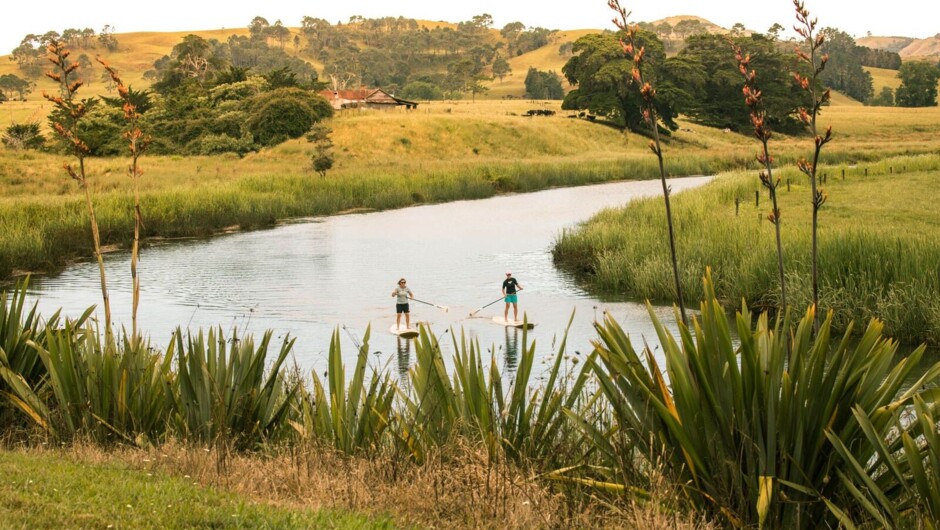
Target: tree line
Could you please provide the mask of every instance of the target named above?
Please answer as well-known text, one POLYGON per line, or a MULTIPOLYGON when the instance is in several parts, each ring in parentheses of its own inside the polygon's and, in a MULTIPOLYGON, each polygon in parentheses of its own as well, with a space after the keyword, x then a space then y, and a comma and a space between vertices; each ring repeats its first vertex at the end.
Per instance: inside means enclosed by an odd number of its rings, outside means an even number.
MULTIPOLYGON (((802 91, 792 81, 793 74, 801 71, 792 58, 793 42, 780 40, 775 32, 746 34, 734 31, 730 36, 707 33, 688 35, 680 52, 670 56, 658 32, 640 24, 636 36, 638 46, 643 46, 652 66, 648 74, 657 86, 656 110, 667 129, 677 129, 676 116, 682 114, 701 124, 741 132, 749 130, 751 125, 749 112, 737 102, 741 91, 739 67, 735 60, 730 41, 751 52, 753 65, 761 72, 764 102, 770 126, 779 132, 794 133, 802 130, 794 111, 804 104, 802 91)), ((562 105, 563 109, 587 111, 620 127, 638 131, 646 130, 639 103, 640 95, 629 89, 632 63, 624 57, 616 34, 611 31, 583 36, 573 44, 571 57, 561 70, 567 81, 576 88, 567 94, 562 105)), ((819 86, 836 90, 866 104, 914 107, 936 105, 940 65, 924 61, 912 61, 901 63, 897 74, 902 83, 896 92, 886 87, 876 98, 871 74, 865 70, 863 61, 893 58, 889 53, 869 53, 867 48, 858 46, 850 35, 835 28, 826 28, 820 33, 826 37, 819 53, 827 57, 827 66, 818 77, 819 86)))

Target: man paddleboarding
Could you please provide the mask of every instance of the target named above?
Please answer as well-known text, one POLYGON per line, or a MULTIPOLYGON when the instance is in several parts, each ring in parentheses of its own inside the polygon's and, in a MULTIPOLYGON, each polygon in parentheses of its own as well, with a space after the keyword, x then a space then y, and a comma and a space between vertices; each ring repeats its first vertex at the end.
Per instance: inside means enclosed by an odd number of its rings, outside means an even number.
POLYGON ((504 320, 508 321, 508 312, 511 304, 514 316, 513 320, 518 322, 518 298, 517 291, 521 291, 523 288, 512 275, 512 273, 508 271, 506 273, 506 278, 502 285, 502 292, 505 298, 504 320))

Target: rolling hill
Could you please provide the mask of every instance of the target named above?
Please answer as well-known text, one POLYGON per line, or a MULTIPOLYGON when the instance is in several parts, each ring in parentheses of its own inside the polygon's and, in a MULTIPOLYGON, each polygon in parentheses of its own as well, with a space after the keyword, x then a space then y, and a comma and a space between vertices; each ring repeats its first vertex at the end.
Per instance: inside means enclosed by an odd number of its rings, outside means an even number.
POLYGON ((906 37, 892 37, 868 36, 856 39, 856 42, 860 45, 876 49, 880 49, 897 52, 904 59, 940 59, 940 32, 936 36, 920 39, 914 39, 906 37))

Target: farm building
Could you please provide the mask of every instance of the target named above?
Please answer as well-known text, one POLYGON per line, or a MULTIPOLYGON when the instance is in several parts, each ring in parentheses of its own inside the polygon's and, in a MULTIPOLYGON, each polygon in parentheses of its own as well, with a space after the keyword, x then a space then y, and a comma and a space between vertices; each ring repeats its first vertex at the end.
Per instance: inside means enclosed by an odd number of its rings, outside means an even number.
POLYGON ((338 110, 352 108, 390 109, 403 106, 407 109, 414 109, 419 103, 398 98, 381 89, 360 88, 347 90, 324 90, 319 93, 330 102, 334 109, 338 110))

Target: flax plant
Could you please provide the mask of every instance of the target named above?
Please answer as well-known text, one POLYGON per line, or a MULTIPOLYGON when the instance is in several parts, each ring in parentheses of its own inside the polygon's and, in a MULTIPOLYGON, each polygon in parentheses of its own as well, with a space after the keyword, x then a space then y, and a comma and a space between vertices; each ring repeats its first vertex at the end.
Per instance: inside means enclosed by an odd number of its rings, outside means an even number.
POLYGON ((374 450, 381 445, 383 436, 389 425, 395 393, 395 388, 388 373, 381 374, 373 372, 366 387, 366 370, 369 353, 369 328, 365 333, 358 352, 356 365, 351 379, 347 380, 340 345, 339 330, 335 329, 331 340, 328 358, 327 385, 324 385, 317 373, 313 373, 313 393, 309 394, 301 388, 300 421, 291 424, 303 439, 318 439, 331 445, 339 451, 349 454, 366 450, 374 450))
POLYGON ((229 339, 221 328, 213 328, 205 335, 202 330, 185 338, 178 328, 165 355, 178 357, 178 369, 172 394, 175 404, 177 431, 194 440, 207 443, 231 444, 237 449, 248 449, 275 438, 288 429, 287 418, 301 382, 288 382, 282 369, 295 340, 286 338, 271 366, 267 368, 268 352, 273 332, 268 330, 256 347, 252 335, 240 336, 234 331, 229 339))
POLYGON ((844 526, 854 528, 856 520, 867 517, 883 528, 909 528, 915 520, 919 528, 934 530, 940 529, 940 442, 938 401, 940 389, 934 388, 929 400, 922 395, 914 396, 912 407, 885 410, 873 418, 858 410, 852 411, 874 450, 860 455, 853 451, 834 434, 826 432, 839 454, 849 463, 848 469, 838 474, 839 480, 843 482, 864 511, 853 516, 834 506, 844 526), (883 418, 888 418, 889 432, 884 438, 883 418))
POLYGON ((399 425, 397 434, 400 443, 414 461, 424 462, 429 448, 445 446, 458 438, 485 445, 491 459, 503 454, 523 465, 533 464, 541 469, 558 463, 561 455, 570 453, 580 439, 578 432, 564 411, 577 408, 583 390, 590 378, 589 371, 581 370, 573 380, 567 379, 561 370, 566 356, 566 338, 562 339, 544 386, 533 390, 530 385, 536 345, 528 341, 528 334, 524 331, 519 363, 512 385, 504 386, 506 375, 500 373, 495 354, 486 363, 478 341, 453 335, 453 374, 447 373, 436 337, 423 326, 416 342, 416 362, 410 373, 412 386, 408 393, 402 393, 403 407, 398 417, 399 425))
POLYGON ((654 104, 656 92, 650 81, 645 78, 643 70, 645 47, 638 45, 636 37, 639 27, 635 24, 628 24, 627 19, 631 13, 620 6, 619 0, 609 0, 608 5, 618 15, 611 20, 624 35, 619 41, 625 56, 633 61, 633 67, 631 77, 631 82, 638 90, 642 99, 641 108, 643 117, 651 132, 652 140, 649 145, 650 150, 656 155, 658 163, 665 205, 668 228, 671 256, 677 300, 682 321, 687 322, 679 271, 676 249, 675 234, 670 201, 671 190, 667 183, 662 147, 659 132, 659 120, 654 104))
POLYGON ((103 66, 116 86, 117 91, 123 102, 124 119, 127 127, 121 135, 127 141, 131 157, 131 164, 128 168, 128 174, 132 180, 134 193, 134 236, 130 261, 131 270, 133 295, 132 308, 132 335, 137 341, 138 333, 137 316, 140 297, 140 281, 138 273, 139 246, 141 229, 143 225, 140 201, 139 180, 143 173, 139 165, 139 158, 146 150, 152 141, 152 137, 143 133, 140 128, 140 121, 141 115, 131 98, 129 87, 125 85, 115 70, 100 58, 95 58, 103 66))
POLYGON ((146 342, 125 340, 121 343, 105 338, 103 343, 98 331, 87 324, 83 329, 70 320, 61 327, 47 334, 40 343, 30 340, 28 344, 37 351, 48 375, 36 385, 26 385, 24 380, 13 386, 14 403, 46 433, 54 439, 65 441, 83 438, 102 444, 118 442, 136 445, 160 441, 168 428, 173 402, 170 398, 171 358, 154 353, 146 342))
POLYGON ((810 19, 810 15, 801 0, 794 0, 797 20, 799 24, 794 26, 795 30, 805 41, 809 53, 798 48, 796 52, 799 60, 807 65, 811 73, 809 78, 798 73, 793 74, 798 85, 808 93, 811 103, 810 109, 802 108, 798 109, 798 116, 801 122, 808 127, 814 138, 815 145, 812 162, 800 159, 797 167, 809 177, 811 187, 812 223, 811 259, 813 302, 814 306, 818 306, 818 217, 819 211, 827 199, 827 195, 819 187, 817 172, 821 148, 832 139, 832 126, 828 127, 822 136, 817 129, 817 118, 823 106, 830 102, 830 89, 826 88, 820 95, 818 91, 819 77, 828 62, 828 54, 819 55, 819 50, 825 41, 825 33, 814 34, 818 19, 810 19))
MULTIPOLYGON (((930 365, 920 378, 912 378, 925 351, 922 346, 904 359, 897 354, 897 343, 882 337, 883 324, 874 319, 859 339, 852 339, 851 329, 838 341, 830 340, 831 318, 826 318, 814 336, 814 307, 810 308, 792 332, 786 316, 771 328, 766 312, 755 321, 745 307, 736 317, 738 344, 733 340, 729 320, 714 293, 711 278, 707 274, 700 318, 693 319, 691 327, 680 324, 676 339, 650 310, 666 361, 664 372, 648 347, 639 355, 617 322, 611 318, 595 325, 601 339, 595 344, 599 362, 595 363, 596 380, 610 405, 614 423, 610 436, 627 436, 651 467, 660 463, 692 503, 735 526, 783 529, 827 527, 844 520, 838 506, 854 509, 852 489, 837 477, 849 472, 849 464, 836 454, 840 445, 860 462, 866 462, 893 430, 892 413, 911 404, 917 396, 935 404, 940 364, 930 365), (862 428, 856 418, 861 415, 872 419, 873 429, 862 428)), ((614 486, 628 487, 616 480, 624 474, 622 461, 615 458, 593 469, 605 478, 596 488, 608 491, 614 486)))
POLYGON ((750 65, 751 57, 738 46, 733 44, 733 48, 740 72, 744 78, 744 85, 742 91, 745 103, 749 110, 751 122, 756 136, 761 143, 761 151, 756 155, 756 159, 763 167, 759 174, 760 181, 763 187, 768 189, 773 210, 767 215, 767 219, 774 225, 776 242, 778 273, 781 297, 780 302, 780 312, 785 312, 787 308, 787 303, 784 264, 784 257, 781 234, 781 214, 778 202, 777 192, 782 180, 773 176, 773 158, 769 151, 769 141, 772 135, 767 119, 766 110, 763 103, 763 95, 757 84, 757 73, 750 65))
POLYGON ((52 95, 44 91, 42 96, 52 103, 58 113, 51 118, 54 130, 64 141, 71 155, 77 159, 78 167, 68 163, 62 165, 70 177, 77 182, 84 193, 86 205, 89 216, 94 246, 94 252, 99 266, 100 280, 105 318, 105 336, 110 340, 112 335, 111 324, 111 311, 104 264, 102 253, 99 229, 86 172, 85 159, 89 153, 89 146, 78 136, 78 127, 87 112, 87 105, 76 98, 77 91, 85 83, 77 77, 78 63, 69 60, 70 53, 63 41, 53 40, 47 45, 48 59, 53 65, 52 72, 46 72, 46 76, 59 84, 60 95, 52 95))

